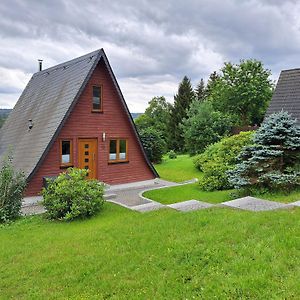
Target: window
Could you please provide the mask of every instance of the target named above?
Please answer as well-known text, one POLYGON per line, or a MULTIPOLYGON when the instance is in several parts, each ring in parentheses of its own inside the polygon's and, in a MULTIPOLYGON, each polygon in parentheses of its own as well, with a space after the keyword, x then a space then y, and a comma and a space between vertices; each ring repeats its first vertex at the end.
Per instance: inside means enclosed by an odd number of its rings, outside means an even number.
POLYGON ((92 111, 97 112, 101 112, 102 110, 102 87, 100 86, 93 86, 93 92, 92 107, 92 111))
POLYGON ((128 161, 128 143, 126 139, 112 139, 111 141, 110 139, 109 150, 109 162, 123 162, 128 161))
POLYGON ((70 140, 61 140, 60 143, 60 162, 61 166, 71 166, 73 163, 73 157, 72 150, 73 152, 72 141, 70 140))

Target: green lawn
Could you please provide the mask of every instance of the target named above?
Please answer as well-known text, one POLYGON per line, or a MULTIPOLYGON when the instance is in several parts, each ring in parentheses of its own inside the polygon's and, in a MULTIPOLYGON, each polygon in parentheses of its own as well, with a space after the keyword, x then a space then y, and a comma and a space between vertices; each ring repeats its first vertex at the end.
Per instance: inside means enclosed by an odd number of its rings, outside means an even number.
POLYGON ((171 187, 167 188, 159 189, 145 192, 143 195, 144 196, 164 204, 170 204, 193 199, 211 203, 219 203, 233 199, 232 190, 220 191, 208 192, 200 190, 199 186, 196 182, 195 184, 186 184, 182 186, 171 187))
POLYGON ((143 214, 133 212, 106 202, 103 212, 89 220, 70 223, 51 222, 39 217, 30 217, 24 218, 11 225, 0 227, 0 299, 6 299, 299 299, 300 257, 300 209, 255 213, 230 209, 218 208, 182 213, 167 209, 143 214))
POLYGON ((169 159, 169 158, 165 156, 162 163, 154 165, 161 178, 167 180, 175 182, 181 182, 195 178, 199 178, 198 179, 202 177, 202 173, 194 167, 192 160, 192 158, 187 155, 178 155, 176 159, 169 159))
MULTIPOLYGON (((144 196, 164 204, 169 204, 193 199, 213 203, 222 203, 220 202, 231 200, 238 197, 234 195, 234 190, 217 191, 209 192, 201 191, 197 183, 195 184, 191 184, 150 191, 143 193, 144 196)), ((179 155, 177 159, 170 160, 172 159, 165 158, 162 164, 155 165, 155 167, 162 179, 179 182, 194 178, 200 178, 204 175, 193 166, 192 158, 187 155, 179 155)), ((288 194, 280 193, 269 193, 261 194, 257 193, 252 195, 252 196, 264 199, 287 203, 294 202, 300 200, 300 191, 295 191, 288 194)))

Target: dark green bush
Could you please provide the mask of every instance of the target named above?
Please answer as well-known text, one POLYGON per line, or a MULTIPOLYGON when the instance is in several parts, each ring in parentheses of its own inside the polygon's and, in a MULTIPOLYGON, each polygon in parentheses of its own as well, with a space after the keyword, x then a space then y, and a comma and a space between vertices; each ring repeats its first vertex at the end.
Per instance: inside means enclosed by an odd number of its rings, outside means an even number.
POLYGON ((21 207, 23 194, 26 184, 25 175, 21 172, 14 172, 12 164, 12 157, 9 155, 5 157, 2 163, 2 167, 0 171, 0 222, 7 222, 16 219, 20 214, 21 207))
POLYGON ((153 127, 149 127, 140 131, 139 133, 143 146, 148 157, 150 161, 154 163, 158 163, 161 162, 163 153, 164 153, 166 146, 165 142, 162 137, 160 133, 155 129, 153 127))
POLYGON ((177 155, 175 151, 174 150, 170 150, 168 153, 168 157, 171 159, 176 159, 177 157, 177 155))
POLYGON ((96 180, 89 180, 86 178, 88 170, 83 169, 69 168, 66 173, 62 173, 53 181, 48 181, 48 187, 43 189, 42 194, 44 199, 43 203, 47 211, 46 214, 49 219, 72 220, 78 218, 85 218, 93 215, 100 211, 104 203, 103 192, 104 194, 104 185, 96 180))
POLYGON ((207 147, 206 151, 199 155, 194 158, 194 165, 205 174, 199 183, 201 188, 209 191, 214 190, 227 189, 232 187, 228 180, 228 176, 226 172, 234 167, 237 162, 237 157, 245 146, 250 144, 253 136, 253 132, 241 132, 240 134, 229 137, 224 138, 220 141, 207 147))

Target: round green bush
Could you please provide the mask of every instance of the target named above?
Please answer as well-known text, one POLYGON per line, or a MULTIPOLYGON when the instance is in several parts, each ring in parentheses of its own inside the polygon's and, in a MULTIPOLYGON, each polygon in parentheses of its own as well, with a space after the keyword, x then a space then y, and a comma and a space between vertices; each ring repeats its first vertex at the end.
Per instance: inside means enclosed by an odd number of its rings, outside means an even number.
POLYGON ((174 150, 170 150, 168 153, 169 160, 170 159, 176 159, 177 157, 177 155, 175 151, 174 150))
POLYGON ((88 180, 87 177, 88 170, 73 168, 69 168, 66 173, 62 173, 53 181, 48 181, 48 186, 41 191, 44 199, 43 203, 47 211, 46 214, 48 218, 62 220, 73 220, 73 219, 90 217, 100 211, 104 203, 103 193, 104 195, 104 185, 96 180, 88 180))
POLYGON ((203 172, 204 176, 199 182, 200 187, 204 190, 208 191, 225 189, 232 188, 232 184, 229 183, 228 178, 227 171, 233 169, 237 162, 237 158, 240 153, 244 147, 252 143, 253 132, 241 132, 240 134, 229 137, 224 138, 218 142, 207 147, 205 151, 201 154, 195 157, 193 161, 196 168, 197 168, 203 172))
POLYGON ((165 142, 160 133, 156 129, 152 127, 147 127, 149 128, 144 129, 139 132, 140 138, 148 158, 151 162, 156 163, 161 163, 163 154, 166 147, 165 142))

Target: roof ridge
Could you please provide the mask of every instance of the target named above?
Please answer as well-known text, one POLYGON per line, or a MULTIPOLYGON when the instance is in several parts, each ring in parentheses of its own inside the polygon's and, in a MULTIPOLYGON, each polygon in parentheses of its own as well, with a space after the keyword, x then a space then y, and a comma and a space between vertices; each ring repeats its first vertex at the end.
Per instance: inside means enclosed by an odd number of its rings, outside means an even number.
POLYGON ((65 69, 73 65, 81 62, 88 59, 92 59, 93 57, 97 55, 102 51, 103 51, 103 48, 96 50, 89 53, 76 58, 70 60, 53 66, 48 68, 41 71, 39 71, 33 74, 33 77, 35 77, 39 75, 42 75, 46 73, 48 74, 53 71, 55 71, 61 69, 65 69))
POLYGON ((285 69, 280 72, 286 72, 299 70, 300 72, 300 66, 299 68, 285 69))

